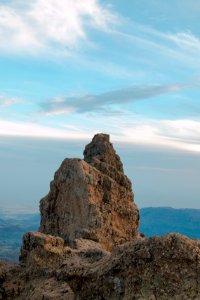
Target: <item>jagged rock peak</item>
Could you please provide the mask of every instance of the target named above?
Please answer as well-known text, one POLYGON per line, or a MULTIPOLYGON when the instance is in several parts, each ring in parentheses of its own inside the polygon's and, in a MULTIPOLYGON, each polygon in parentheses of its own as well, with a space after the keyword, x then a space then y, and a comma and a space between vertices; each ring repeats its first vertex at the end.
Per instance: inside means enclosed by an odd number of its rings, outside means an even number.
POLYGON ((96 134, 91 143, 86 146, 84 153, 84 160, 78 159, 65 159, 56 173, 50 187, 50 191, 47 196, 42 199, 40 203, 41 220, 40 231, 43 233, 62 237, 68 245, 73 245, 73 241, 80 238, 89 239, 100 243, 106 250, 110 250, 116 245, 138 238, 138 232, 139 212, 134 202, 134 195, 132 191, 131 182, 123 172, 122 164, 112 145, 109 141, 109 136, 105 134, 96 134))
POLYGON ((107 166, 111 166, 116 169, 120 172, 123 172, 123 166, 119 156, 116 153, 116 152, 113 147, 112 143, 110 143, 110 138, 108 134, 100 133, 94 136, 91 142, 87 145, 86 146, 83 155, 84 153, 84 160, 88 163, 94 166, 98 169, 101 169, 101 163, 107 164, 107 166))

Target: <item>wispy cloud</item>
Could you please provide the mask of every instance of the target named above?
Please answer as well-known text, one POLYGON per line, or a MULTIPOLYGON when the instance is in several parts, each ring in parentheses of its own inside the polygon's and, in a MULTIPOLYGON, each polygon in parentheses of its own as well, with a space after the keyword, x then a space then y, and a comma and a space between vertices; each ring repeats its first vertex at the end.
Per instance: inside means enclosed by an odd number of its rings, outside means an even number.
POLYGON ((43 112, 47 115, 51 115, 68 114, 73 112, 80 113, 103 110, 110 106, 117 105, 123 106, 124 105, 135 101, 142 100, 166 94, 177 92, 184 89, 188 87, 188 84, 180 83, 173 83, 171 84, 161 85, 161 84, 133 86, 126 88, 105 93, 99 94, 90 94, 82 96, 76 97, 59 96, 51 99, 42 104, 41 104, 43 112))
POLYGON ((56 51, 60 48, 67 51, 68 49, 77 47, 81 40, 86 40, 88 28, 95 28, 104 31, 108 30, 111 25, 116 22, 116 17, 109 11, 108 7, 101 5, 98 0, 59 0, 55 1, 51 0, 35 0, 24 2, 20 0, 10 1, 9 0, 0 4, 0 51, 11 52, 15 52, 19 51, 31 53, 37 53, 49 49, 56 51))
POLYGON ((134 20, 124 19, 121 22, 119 29, 114 28, 112 31, 113 37, 117 40, 125 41, 124 42, 127 47, 128 51, 125 53, 128 55, 134 54, 132 53, 137 53, 137 59, 144 59, 144 63, 149 60, 149 62, 154 62, 155 66, 159 61, 161 69, 164 64, 166 69, 166 63, 173 67, 172 62, 176 65, 181 64, 184 69, 187 67, 194 68, 198 68, 200 64, 199 54, 200 44, 200 38, 192 32, 184 30, 175 32, 173 31, 164 31, 139 23, 132 21, 134 20))
POLYGON ((43 113, 47 115, 55 115, 75 113, 81 113, 103 111, 112 111, 116 112, 120 107, 124 107, 128 104, 141 100, 158 97, 159 96, 169 94, 175 94, 184 90, 189 89, 194 89, 200 87, 200 81, 197 77, 195 79, 187 82, 183 82, 167 84, 155 84, 135 85, 125 88, 100 94, 90 94, 79 96, 60 96, 54 97, 45 102, 41 104, 43 113))
POLYGON ((21 99, 14 97, 7 97, 3 95, 0 95, 0 106, 11 106, 13 105, 21 102, 21 99))

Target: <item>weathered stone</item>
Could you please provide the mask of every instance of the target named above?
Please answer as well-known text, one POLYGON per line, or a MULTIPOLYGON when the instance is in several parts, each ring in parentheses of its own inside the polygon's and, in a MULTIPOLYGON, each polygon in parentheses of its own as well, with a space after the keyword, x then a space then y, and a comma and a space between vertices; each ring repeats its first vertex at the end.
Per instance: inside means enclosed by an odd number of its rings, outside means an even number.
POLYGON ((3 281, 0 285, 0 295, 6 299, 32 300, 57 299, 98 300, 102 299, 109 300, 134 300, 138 299, 181 300, 200 299, 200 241, 191 239, 177 234, 171 234, 161 237, 155 237, 148 239, 140 239, 131 241, 116 247, 112 253, 102 250, 101 245, 91 241, 82 239, 75 241, 75 248, 64 247, 62 242, 57 242, 57 238, 39 233, 28 233, 25 238, 26 242, 23 246, 27 252, 25 263, 21 267, 13 266, 9 267, 2 264, 3 281))
MULTIPOLYGON (((63 254, 64 248, 64 241, 63 239, 59 237, 55 237, 50 235, 46 235, 40 232, 27 232, 23 237, 23 242, 21 250, 20 258, 19 259, 21 264, 28 266, 33 266, 36 264, 34 263, 43 265, 44 262, 46 258, 51 256, 51 259, 54 255, 55 256, 57 260, 63 254)), ((50 258, 49 261, 50 263, 50 258)))
POLYGON ((62 237, 69 245, 73 245, 73 240, 82 238, 94 240, 102 244, 105 249, 111 250, 113 246, 129 241, 138 237, 138 225, 139 215, 138 210, 133 200, 133 194, 130 181, 124 174, 122 164, 112 145, 109 141, 109 136, 104 134, 96 134, 89 145, 86 146, 84 153, 84 160, 78 159, 65 159, 56 173, 54 179, 51 183, 49 194, 41 200, 40 208, 41 214, 41 222, 40 231, 44 233, 62 237))
POLYGON ((110 176, 111 178, 116 172, 118 173, 119 172, 123 173, 123 166, 119 156, 116 153, 109 139, 109 135, 105 134, 96 134, 88 145, 86 145, 84 152, 84 160, 102 172, 105 172, 105 174, 110 176))

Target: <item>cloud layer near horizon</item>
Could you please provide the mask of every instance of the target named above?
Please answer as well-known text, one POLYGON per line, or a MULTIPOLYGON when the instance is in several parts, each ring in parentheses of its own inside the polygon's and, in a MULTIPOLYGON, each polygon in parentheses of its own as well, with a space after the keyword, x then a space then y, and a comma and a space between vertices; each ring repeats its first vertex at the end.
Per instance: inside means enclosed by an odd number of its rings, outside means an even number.
MULTIPOLYGON (((160 148, 175 149, 183 151, 187 151, 200 154, 200 122, 183 119, 184 120, 155 120, 137 119, 132 121, 130 120, 125 123, 115 124, 114 127, 111 121, 111 126, 108 131, 109 124, 105 124, 105 126, 101 126, 101 131, 108 133, 112 133, 112 140, 132 144, 152 146, 160 148)), ((0 121, 0 135, 5 136, 11 136, 54 139, 73 139, 77 140, 90 138, 93 135, 100 131, 98 126, 91 129, 90 127, 81 128, 75 127, 58 128, 56 129, 52 127, 39 125, 32 123, 12 122, 6 121, 0 121)), ((93 118, 90 122, 94 122, 93 118)))

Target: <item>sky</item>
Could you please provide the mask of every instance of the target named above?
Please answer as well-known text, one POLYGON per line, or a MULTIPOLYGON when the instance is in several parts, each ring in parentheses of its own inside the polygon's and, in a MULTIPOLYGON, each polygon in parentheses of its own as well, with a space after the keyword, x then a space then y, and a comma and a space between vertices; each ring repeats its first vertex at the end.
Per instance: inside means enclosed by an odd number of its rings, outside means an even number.
POLYGON ((95 133, 102 132, 108 133, 123 162, 126 173, 132 181, 135 194, 135 200, 139 207, 156 206, 188 207, 199 208, 199 195, 200 189, 198 181, 200 173, 200 104, 199 96, 200 82, 200 29, 199 25, 200 3, 195 0, 135 0, 131 1, 113 0, 34 0, 30 1, 18 0, 0 0, 0 176, 1 180, 0 201, 2 208, 25 208, 37 211, 39 200, 49 191, 49 183, 64 157, 81 157, 85 144, 89 143, 95 133))

